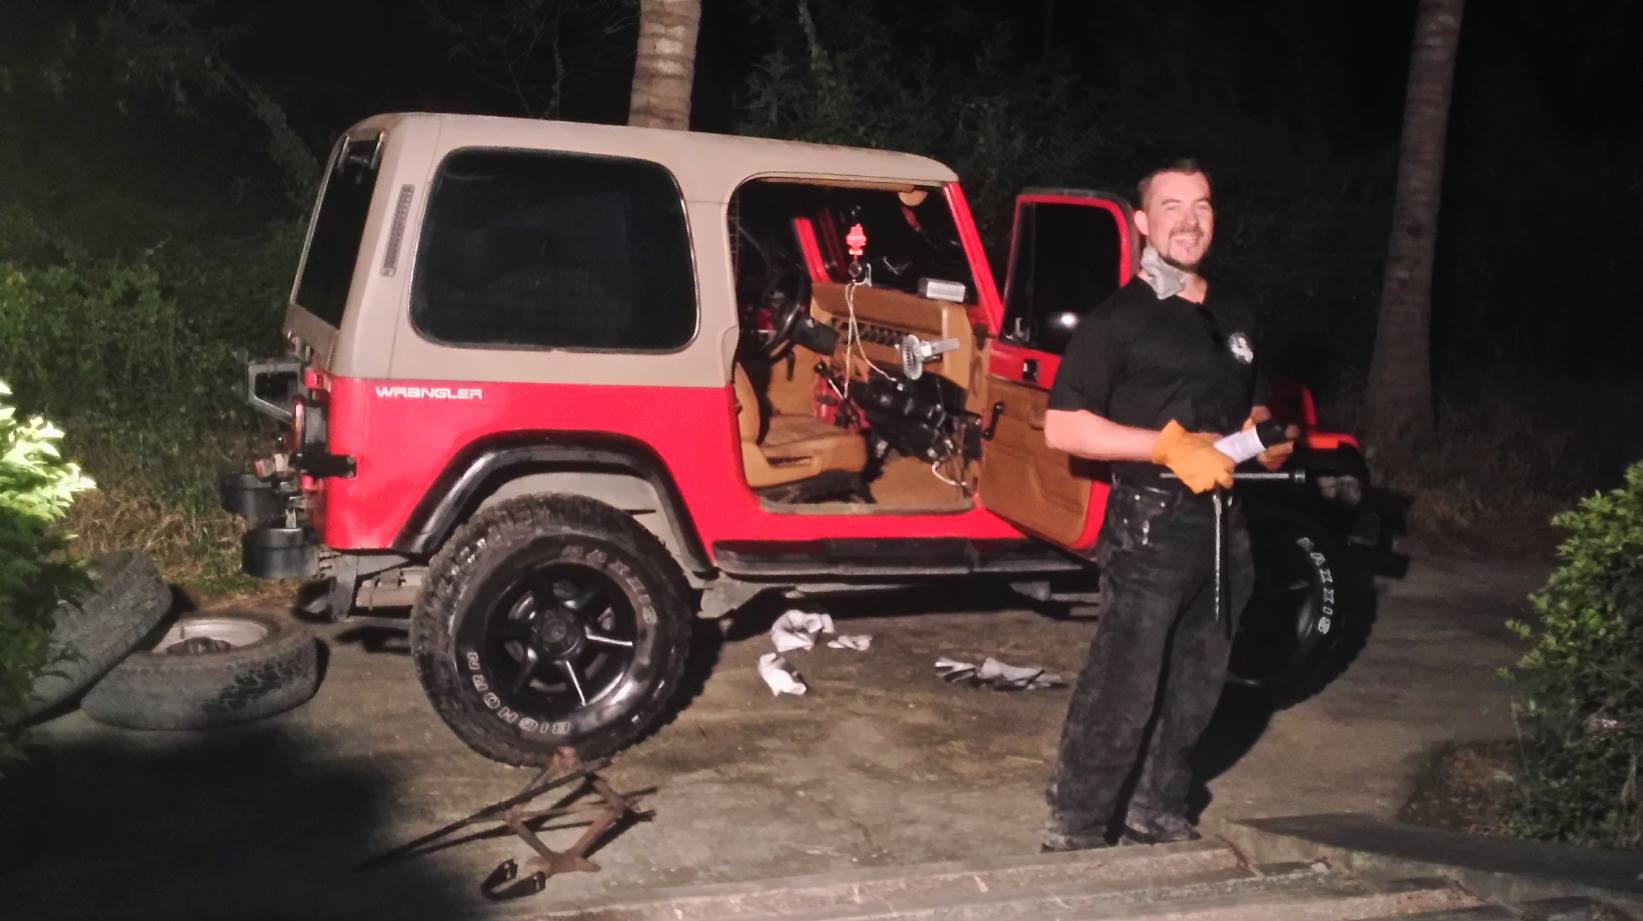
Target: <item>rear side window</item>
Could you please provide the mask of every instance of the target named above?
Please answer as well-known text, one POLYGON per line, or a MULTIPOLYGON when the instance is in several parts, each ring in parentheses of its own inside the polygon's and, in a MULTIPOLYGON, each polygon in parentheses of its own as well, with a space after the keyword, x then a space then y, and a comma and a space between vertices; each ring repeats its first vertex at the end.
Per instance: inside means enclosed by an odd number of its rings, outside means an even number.
POLYGON ((666 169, 645 161, 568 154, 478 149, 454 152, 439 166, 418 248, 411 309, 413 323, 424 336, 458 345, 666 351, 682 347, 693 337, 698 322, 693 271, 681 193, 666 169))
POLYGON ((295 299, 298 305, 333 326, 340 326, 377 177, 380 157, 381 134, 348 140, 340 147, 323 188, 321 202, 313 221, 310 239, 300 273, 295 299))

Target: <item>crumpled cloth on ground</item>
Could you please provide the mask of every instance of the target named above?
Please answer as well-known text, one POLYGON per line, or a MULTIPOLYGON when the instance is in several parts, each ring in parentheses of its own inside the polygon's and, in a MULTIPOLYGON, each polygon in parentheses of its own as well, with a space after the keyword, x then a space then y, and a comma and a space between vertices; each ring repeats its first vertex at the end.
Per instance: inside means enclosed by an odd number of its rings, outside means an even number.
MULTIPOLYGON (((803 695, 809 688, 796 670, 781 654, 795 651, 813 649, 818 634, 835 634, 835 627, 832 617, 826 613, 796 609, 788 609, 774 623, 769 634, 777 652, 760 656, 757 666, 758 672, 775 696, 785 693, 803 695)), ((871 635, 837 635, 826 644, 831 648, 864 651, 868 649, 872 639, 871 635)))
POLYGON ((766 653, 758 660, 757 669, 760 676, 770 688, 773 696, 785 693, 797 695, 804 695, 808 689, 802 678, 790 663, 778 653, 766 653))
POLYGON ((1021 666, 1011 665, 988 656, 979 666, 945 657, 939 657, 934 664, 939 676, 950 683, 962 683, 974 686, 986 686, 998 690, 1037 690, 1064 686, 1065 682, 1061 677, 1035 665, 1021 666))
POLYGON ((783 653, 801 649, 808 650, 813 648, 816 636, 822 633, 835 634, 835 626, 830 615, 818 612, 809 612, 798 609, 790 609, 780 616, 770 630, 771 639, 777 651, 783 653))

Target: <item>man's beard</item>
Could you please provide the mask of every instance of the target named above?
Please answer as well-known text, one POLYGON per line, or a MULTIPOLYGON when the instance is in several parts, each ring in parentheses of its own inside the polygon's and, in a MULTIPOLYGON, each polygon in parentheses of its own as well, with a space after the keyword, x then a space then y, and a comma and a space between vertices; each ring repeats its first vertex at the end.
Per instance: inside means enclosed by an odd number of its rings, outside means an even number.
POLYGON ((1166 251, 1159 251, 1159 257, 1163 262, 1177 269, 1190 274, 1197 274, 1202 261, 1202 257, 1190 263, 1183 262, 1174 258, 1166 251))

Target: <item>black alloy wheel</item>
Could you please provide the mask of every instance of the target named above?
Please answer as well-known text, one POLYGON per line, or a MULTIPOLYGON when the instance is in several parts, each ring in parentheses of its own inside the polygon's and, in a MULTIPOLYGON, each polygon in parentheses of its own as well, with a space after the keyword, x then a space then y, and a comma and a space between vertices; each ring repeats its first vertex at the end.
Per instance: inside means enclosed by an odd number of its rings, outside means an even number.
POLYGON ((608 754, 637 740, 660 722, 681 682, 694 606, 682 572, 662 544, 631 517, 607 505, 571 494, 514 498, 476 514, 447 543, 430 564, 429 580, 412 614, 412 651, 419 678, 439 715, 464 742, 483 755, 513 765, 543 765, 561 745, 574 747, 584 758, 608 754))
POLYGON ((638 632, 637 615, 622 588, 599 567, 577 562, 554 562, 525 569, 486 605, 486 610, 465 618, 457 633, 457 648, 479 649, 490 686, 505 707, 551 719, 567 716, 614 691, 633 662, 638 632))

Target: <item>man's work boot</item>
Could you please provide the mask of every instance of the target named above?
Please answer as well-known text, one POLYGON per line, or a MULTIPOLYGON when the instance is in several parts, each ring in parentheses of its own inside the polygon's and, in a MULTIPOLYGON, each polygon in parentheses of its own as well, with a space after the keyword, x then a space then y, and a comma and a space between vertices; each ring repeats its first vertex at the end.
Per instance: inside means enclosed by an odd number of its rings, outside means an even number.
POLYGON ((1121 840, 1125 843, 1151 845, 1200 840, 1201 836, 1192 823, 1182 816, 1165 814, 1145 817, 1130 816, 1126 818, 1121 840))
POLYGON ((1113 842, 1105 835, 1070 834, 1048 828, 1042 833, 1040 853, 1068 852, 1104 848, 1113 846, 1113 842))

